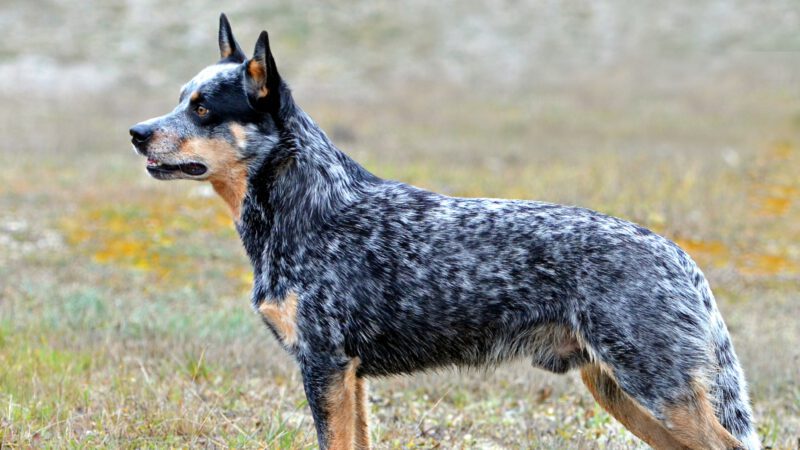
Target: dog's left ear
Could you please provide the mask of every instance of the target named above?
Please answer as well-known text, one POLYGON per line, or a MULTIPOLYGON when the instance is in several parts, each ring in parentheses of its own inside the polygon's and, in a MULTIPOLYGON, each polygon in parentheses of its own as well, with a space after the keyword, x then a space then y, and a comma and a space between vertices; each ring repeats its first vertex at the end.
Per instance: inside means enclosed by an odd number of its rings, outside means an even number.
POLYGON ((270 49, 268 35, 266 31, 262 31, 257 41, 252 58, 246 62, 245 73, 245 86, 250 104, 255 109, 259 111, 266 112, 279 101, 278 89, 281 83, 274 59, 270 49))
POLYGON ((223 12, 220 16, 220 20, 218 37, 221 61, 226 61, 238 63, 245 62, 246 56, 234 38, 230 24, 225 14, 223 12))

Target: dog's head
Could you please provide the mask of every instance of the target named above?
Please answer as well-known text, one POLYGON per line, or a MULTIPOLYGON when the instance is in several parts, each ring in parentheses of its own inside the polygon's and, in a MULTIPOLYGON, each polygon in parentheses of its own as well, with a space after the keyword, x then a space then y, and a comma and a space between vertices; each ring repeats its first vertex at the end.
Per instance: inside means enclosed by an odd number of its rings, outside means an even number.
POLYGON ((277 128, 274 114, 280 106, 281 81, 271 52, 267 33, 263 31, 259 37, 252 58, 248 59, 236 41, 227 18, 223 13, 220 17, 219 39, 220 59, 217 63, 205 68, 181 88, 178 106, 170 113, 137 124, 130 129, 133 145, 136 151, 147 158, 147 170, 150 175, 160 180, 181 179, 208 180, 217 188, 241 190, 241 183, 246 183, 247 164, 260 152, 270 148, 277 140, 277 128))

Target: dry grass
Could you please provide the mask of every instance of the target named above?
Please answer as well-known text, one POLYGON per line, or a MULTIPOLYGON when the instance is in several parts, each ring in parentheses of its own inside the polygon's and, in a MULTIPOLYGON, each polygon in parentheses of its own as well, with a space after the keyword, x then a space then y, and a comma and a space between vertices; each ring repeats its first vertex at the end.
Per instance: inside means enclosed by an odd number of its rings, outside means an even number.
MULTIPOLYGON (((186 183, 164 184, 145 179, 135 157, 115 157, 97 161, 81 157, 81 176, 73 176, 47 164, 3 169, 4 186, 0 232, 3 260, 0 341, 0 417, 4 444, 104 446, 211 446, 300 448, 313 447, 314 437, 297 372, 250 310, 247 299, 248 267, 222 202, 201 185, 186 183)), ((800 160, 800 150, 785 141, 747 158, 737 168, 721 165, 703 168, 700 162, 648 164, 648 158, 625 160, 599 154, 565 167, 506 166, 495 173, 460 169, 435 175, 416 166, 385 168, 374 164, 374 170, 461 195, 476 194, 573 200, 642 222, 679 241, 709 272, 751 382, 760 431, 767 444, 790 447, 796 438, 800 393, 797 383, 800 327, 796 321, 798 272, 796 179, 788 174, 800 160), (574 182, 587 178, 595 189, 585 191, 574 182)), ((441 446, 448 447, 637 447, 636 440, 593 403, 575 375, 557 377, 533 370, 522 363, 487 373, 445 373, 376 381, 371 398, 377 443, 396 448, 441 446)))

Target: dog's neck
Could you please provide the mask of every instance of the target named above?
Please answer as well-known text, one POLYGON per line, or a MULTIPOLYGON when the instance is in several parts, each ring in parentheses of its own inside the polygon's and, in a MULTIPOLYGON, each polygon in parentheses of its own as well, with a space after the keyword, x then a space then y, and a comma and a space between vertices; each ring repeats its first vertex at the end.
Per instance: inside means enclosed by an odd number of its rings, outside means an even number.
POLYGON ((270 298, 283 298, 296 282, 297 274, 293 272, 309 240, 340 211, 358 200, 367 186, 379 180, 335 147, 315 122, 292 101, 289 94, 282 99, 280 116, 277 121, 280 131, 280 139, 249 176, 247 193, 244 199, 237 228, 254 269, 253 301, 257 303, 270 298))

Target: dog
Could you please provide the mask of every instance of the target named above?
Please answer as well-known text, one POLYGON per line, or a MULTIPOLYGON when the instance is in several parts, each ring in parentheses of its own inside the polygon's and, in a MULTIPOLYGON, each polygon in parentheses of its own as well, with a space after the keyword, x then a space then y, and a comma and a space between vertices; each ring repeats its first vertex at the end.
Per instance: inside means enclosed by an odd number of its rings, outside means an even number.
POLYGON ((527 357, 535 367, 560 374, 577 368, 596 401, 640 439, 658 449, 758 449, 760 445, 753 423, 745 379, 708 282, 693 260, 673 242, 633 223, 582 208, 532 201, 448 197, 377 177, 340 151, 293 99, 291 91, 278 72, 266 31, 260 34, 251 59, 244 55, 223 13, 219 29, 220 60, 200 72, 182 88, 178 106, 168 114, 137 124, 129 130, 135 150, 147 158, 146 171, 159 180, 186 179, 208 181, 229 207, 254 272, 253 306, 280 343, 297 360, 321 449, 370 449, 366 378, 460 366, 483 367, 527 357))

